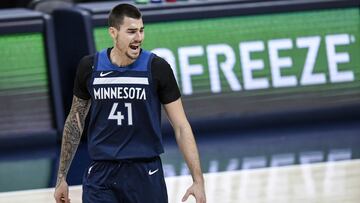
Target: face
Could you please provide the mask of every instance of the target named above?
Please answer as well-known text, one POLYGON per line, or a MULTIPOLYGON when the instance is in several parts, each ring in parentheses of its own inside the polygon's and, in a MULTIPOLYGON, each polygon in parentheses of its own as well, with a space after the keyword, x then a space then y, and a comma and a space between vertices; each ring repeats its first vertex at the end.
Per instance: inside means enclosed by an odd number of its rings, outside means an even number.
POLYGON ((140 52, 141 45, 144 39, 144 27, 142 19, 136 19, 128 17, 125 16, 122 25, 120 25, 120 29, 119 30, 113 27, 109 27, 109 32, 114 42, 114 47, 119 54, 121 58, 125 59, 126 60, 134 60, 139 56, 140 52))

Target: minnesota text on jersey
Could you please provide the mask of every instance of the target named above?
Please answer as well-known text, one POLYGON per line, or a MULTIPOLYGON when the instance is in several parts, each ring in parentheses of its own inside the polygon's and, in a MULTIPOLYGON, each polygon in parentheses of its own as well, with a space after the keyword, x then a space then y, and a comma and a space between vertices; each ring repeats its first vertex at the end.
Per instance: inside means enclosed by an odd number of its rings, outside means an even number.
MULTIPOLYGON (((105 87, 93 88, 94 94, 94 98, 97 99, 127 99, 146 100, 146 93, 145 88, 139 87, 128 87, 119 86, 115 87, 105 87)), ((107 78, 94 78, 93 85, 106 85, 110 84, 127 85, 149 85, 148 78, 142 77, 109 77, 107 78)))
POLYGON ((95 99, 131 99, 142 100, 146 100, 146 92, 144 88, 136 87, 107 87, 105 88, 93 88, 94 92, 94 95, 95 99))

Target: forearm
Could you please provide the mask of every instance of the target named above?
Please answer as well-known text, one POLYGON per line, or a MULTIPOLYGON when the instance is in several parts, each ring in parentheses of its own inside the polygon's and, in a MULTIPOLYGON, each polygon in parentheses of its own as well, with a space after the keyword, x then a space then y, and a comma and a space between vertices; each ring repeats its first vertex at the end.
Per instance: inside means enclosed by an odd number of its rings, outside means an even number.
POLYGON ((175 136, 179 147, 189 168, 194 182, 198 183, 203 184, 204 182, 203 176, 200 163, 199 155, 195 140, 193 134, 191 127, 188 122, 187 122, 175 129, 175 136))
POLYGON ((90 101, 81 99, 74 96, 72 106, 64 126, 62 142, 60 159, 59 166, 57 181, 57 186, 61 179, 66 179, 67 174, 71 163, 73 159, 80 141, 84 126, 86 116, 90 105, 90 101))

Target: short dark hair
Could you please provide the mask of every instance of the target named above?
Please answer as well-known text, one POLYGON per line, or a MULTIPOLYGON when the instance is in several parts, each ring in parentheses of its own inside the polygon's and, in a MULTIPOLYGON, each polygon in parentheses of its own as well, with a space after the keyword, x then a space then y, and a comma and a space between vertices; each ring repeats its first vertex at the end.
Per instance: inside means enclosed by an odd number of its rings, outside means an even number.
POLYGON ((122 3, 123 4, 119 4, 112 9, 109 15, 108 22, 109 27, 114 27, 118 29, 120 28, 120 26, 123 22, 125 16, 128 17, 132 18, 139 19, 142 17, 140 10, 136 7, 130 4, 122 3))

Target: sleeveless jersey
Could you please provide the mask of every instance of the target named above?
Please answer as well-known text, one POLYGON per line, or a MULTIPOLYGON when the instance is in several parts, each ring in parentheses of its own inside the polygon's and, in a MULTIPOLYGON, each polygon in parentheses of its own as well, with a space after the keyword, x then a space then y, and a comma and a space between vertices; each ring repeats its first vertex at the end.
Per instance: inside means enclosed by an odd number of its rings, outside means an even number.
POLYGON ((106 49, 96 54, 92 74, 88 84, 88 89, 91 96, 91 101, 90 118, 88 130, 88 148, 91 159, 96 160, 116 160, 134 158, 140 158, 153 157, 163 153, 163 149, 161 131, 161 108, 158 96, 153 86, 151 74, 151 61, 154 55, 148 51, 142 50, 139 56, 134 63, 124 67, 119 67, 111 63, 106 49))

